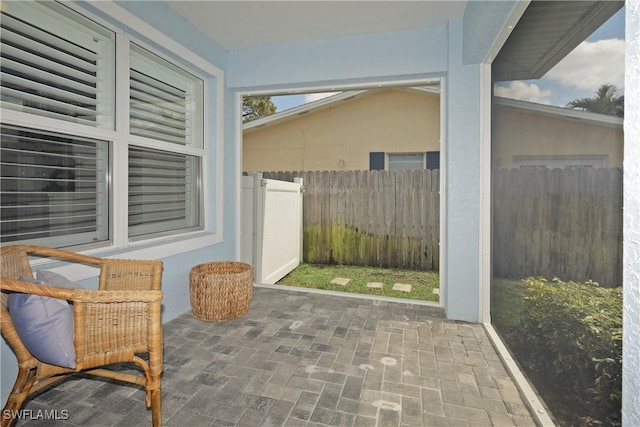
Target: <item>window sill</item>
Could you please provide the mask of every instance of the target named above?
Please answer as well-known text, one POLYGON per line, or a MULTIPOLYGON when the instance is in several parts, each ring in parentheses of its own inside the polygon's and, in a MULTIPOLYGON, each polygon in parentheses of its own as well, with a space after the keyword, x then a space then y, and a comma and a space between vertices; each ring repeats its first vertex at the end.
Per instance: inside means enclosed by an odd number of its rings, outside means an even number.
MULTIPOLYGON (((160 259, 204 248, 222 242, 222 235, 204 232, 198 232, 193 234, 167 239, 161 239, 150 241, 132 243, 129 247, 117 249, 113 247, 95 249, 81 252, 88 255, 107 258, 128 259, 160 259)), ((44 260, 32 263, 35 269, 48 269, 60 274, 73 281, 78 281, 98 276, 98 272, 96 268, 84 265, 68 264, 61 266, 54 262, 44 260), (51 268, 46 267, 51 264, 51 268)))

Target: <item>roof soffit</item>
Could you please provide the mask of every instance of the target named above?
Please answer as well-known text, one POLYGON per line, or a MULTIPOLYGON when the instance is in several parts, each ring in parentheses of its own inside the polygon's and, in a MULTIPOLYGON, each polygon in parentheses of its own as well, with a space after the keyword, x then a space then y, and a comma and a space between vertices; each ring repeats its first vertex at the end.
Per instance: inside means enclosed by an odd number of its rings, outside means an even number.
POLYGON ((624 5, 623 1, 539 1, 532 1, 497 56, 493 63, 494 77, 496 81, 503 81, 537 79, 544 75, 624 5))

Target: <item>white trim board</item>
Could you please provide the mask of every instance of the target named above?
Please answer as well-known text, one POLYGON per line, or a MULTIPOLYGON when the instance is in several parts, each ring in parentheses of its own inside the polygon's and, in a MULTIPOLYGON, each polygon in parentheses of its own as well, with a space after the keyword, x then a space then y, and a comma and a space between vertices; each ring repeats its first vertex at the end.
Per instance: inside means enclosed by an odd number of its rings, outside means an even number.
POLYGON ((503 364, 514 381, 519 391, 524 402, 535 420, 537 425, 542 426, 555 426, 555 423, 547 411, 545 406, 531 386, 526 378, 521 371, 491 323, 482 323, 491 341, 503 364))

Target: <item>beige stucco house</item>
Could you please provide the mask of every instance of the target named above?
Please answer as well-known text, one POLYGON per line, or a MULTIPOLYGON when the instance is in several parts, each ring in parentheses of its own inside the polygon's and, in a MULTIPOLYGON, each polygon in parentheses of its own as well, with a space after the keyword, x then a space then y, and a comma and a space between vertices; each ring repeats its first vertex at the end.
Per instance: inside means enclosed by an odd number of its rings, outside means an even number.
POLYGON ((614 167, 621 168, 623 157, 623 118, 504 98, 495 98, 493 113, 495 118, 492 126, 493 144, 492 148, 494 166, 500 168, 529 167, 614 167))
MULTIPOLYGON (((243 171, 284 171, 351 170, 414 168, 438 168, 441 145, 441 120, 439 87, 379 89, 345 92, 245 124, 243 128, 243 171)), ((516 100, 496 97, 494 101, 493 144, 492 148, 494 165, 500 168, 527 167, 622 167, 623 133, 621 118, 516 100)))
MULTIPOLYGON (((243 171, 342 170, 370 170, 370 153, 412 154, 418 156, 426 166, 426 152, 440 152, 440 97, 437 90, 403 88, 346 92, 245 124, 243 128, 243 171)), ((389 154, 385 154, 387 165, 389 154)))

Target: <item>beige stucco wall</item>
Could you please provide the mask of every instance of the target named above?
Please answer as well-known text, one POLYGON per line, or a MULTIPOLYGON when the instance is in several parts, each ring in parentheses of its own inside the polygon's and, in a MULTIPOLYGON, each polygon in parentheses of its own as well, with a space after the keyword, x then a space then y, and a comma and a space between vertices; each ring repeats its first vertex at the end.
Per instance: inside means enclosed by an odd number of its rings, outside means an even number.
POLYGON ((389 89, 351 100, 342 101, 328 109, 315 112, 266 127, 245 131, 243 135, 243 171, 369 170, 369 152, 381 151, 389 153, 408 153, 432 151, 439 151, 440 125, 440 103, 438 94, 428 94, 402 89, 389 89))
POLYGON ((529 110, 519 109, 498 105, 494 105, 494 122, 492 130, 494 167, 503 168, 513 168, 513 158, 520 155, 553 156, 607 156, 607 162, 606 167, 622 167, 623 151, 623 133, 622 126, 608 125, 546 114, 529 110))
MULTIPOLYGON (((246 130, 243 135, 243 171, 369 170, 369 152, 402 153, 420 153, 440 150, 440 95, 404 89, 385 89, 353 100, 339 101, 328 109, 316 111, 265 127, 246 130)), ((623 126, 598 123, 496 104, 493 113, 495 118, 492 130, 493 144, 492 148, 494 167, 512 168, 514 156, 606 156, 606 167, 622 167, 623 145, 623 126)))

